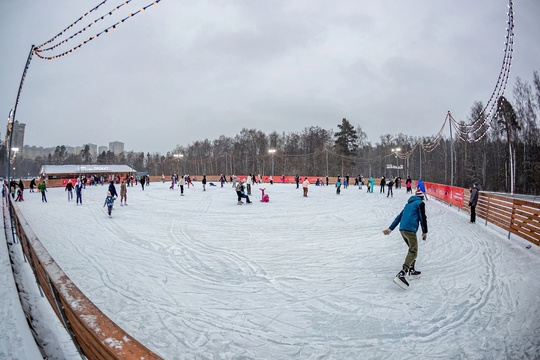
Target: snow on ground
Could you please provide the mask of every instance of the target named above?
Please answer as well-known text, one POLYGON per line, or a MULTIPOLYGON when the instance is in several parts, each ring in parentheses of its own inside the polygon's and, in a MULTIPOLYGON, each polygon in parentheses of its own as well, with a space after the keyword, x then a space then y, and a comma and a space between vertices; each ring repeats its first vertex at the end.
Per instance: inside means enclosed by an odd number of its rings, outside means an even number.
POLYGON ((42 297, 31 268, 24 258, 20 244, 13 241, 7 208, 3 215, 5 230, 0 232, 0 319, 0 359, 15 359, 20 360, 29 359, 33 360, 43 358, 52 359, 80 359, 75 347, 69 336, 56 316, 45 297, 42 297), (27 323, 32 322, 33 330, 39 334, 41 341, 38 346, 27 323), (6 232, 9 236, 6 242, 6 232), (12 255, 10 259, 8 252, 12 255))
POLYGON ((513 237, 509 240, 491 225, 469 224, 467 214, 432 199, 426 202, 429 230, 428 241, 420 241, 417 269, 422 271, 422 278, 411 281, 411 288, 405 291, 391 281, 401 268, 407 249, 397 229, 389 237, 382 234, 409 198, 404 189, 396 190, 393 199, 378 193, 378 186, 373 194, 350 187, 337 196, 334 188, 310 186, 308 198, 302 197, 302 190, 291 184, 255 185, 252 189, 254 204, 239 206, 231 184, 209 188, 204 193, 199 182, 181 197, 179 190, 169 190, 170 183, 153 183, 142 191, 139 185, 128 189, 128 206, 121 206, 117 199, 111 219, 103 207, 107 186, 86 187, 82 207, 68 201, 64 189, 48 189, 48 203, 42 203, 40 194, 26 192, 24 202, 18 205, 38 237, 61 267, 88 297, 114 321, 148 347, 167 359, 369 359, 540 358, 540 249, 535 246, 526 250, 524 240, 513 237), (265 187, 271 203, 261 203, 259 187, 265 187))

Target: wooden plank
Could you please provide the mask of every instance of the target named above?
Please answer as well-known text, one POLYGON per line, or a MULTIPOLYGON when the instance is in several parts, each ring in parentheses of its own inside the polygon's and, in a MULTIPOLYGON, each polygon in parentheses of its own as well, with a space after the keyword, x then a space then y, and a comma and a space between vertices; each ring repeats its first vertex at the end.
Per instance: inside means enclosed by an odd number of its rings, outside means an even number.
POLYGON ((56 263, 35 235, 22 215, 18 213, 16 207, 12 207, 13 211, 13 216, 16 220, 18 237, 25 240, 27 258, 31 256, 35 270, 37 280, 42 288, 47 299, 62 322, 63 318, 59 313, 54 294, 49 286, 54 287, 64 310, 64 314, 68 320, 76 340, 86 356, 91 359, 162 359, 159 356, 144 346, 118 326, 94 305, 67 276, 56 263))

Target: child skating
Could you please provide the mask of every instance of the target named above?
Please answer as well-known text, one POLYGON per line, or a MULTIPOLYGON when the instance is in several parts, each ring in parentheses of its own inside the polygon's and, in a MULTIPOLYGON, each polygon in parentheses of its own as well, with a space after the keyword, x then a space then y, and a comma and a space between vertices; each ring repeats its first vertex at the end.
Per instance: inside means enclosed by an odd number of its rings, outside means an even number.
POLYGON ((104 203, 103 207, 107 206, 107 209, 109 217, 112 217, 112 211, 114 203, 114 201, 116 198, 112 196, 110 191, 108 191, 107 196, 104 203))

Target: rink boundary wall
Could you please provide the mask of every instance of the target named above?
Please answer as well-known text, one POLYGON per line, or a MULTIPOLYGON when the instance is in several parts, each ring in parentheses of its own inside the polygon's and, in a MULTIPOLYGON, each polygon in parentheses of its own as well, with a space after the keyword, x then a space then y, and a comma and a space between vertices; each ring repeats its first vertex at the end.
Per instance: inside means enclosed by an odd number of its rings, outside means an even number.
MULTIPOLYGON (((512 233, 540 247, 540 203, 515 198, 498 194, 480 191, 476 211, 477 217, 490 223, 495 225, 508 232, 508 239, 512 233)), ((465 211, 470 212, 470 208, 468 205, 470 197, 470 191, 467 189, 445 185, 425 182, 427 195, 429 195, 449 204, 454 205, 465 211)))
POLYGON ((10 196, 5 196, 6 201, 13 220, 15 231, 27 259, 33 271, 40 288, 58 317, 84 355, 89 359, 163 359, 144 346, 115 323, 96 307, 63 271, 50 255, 33 232, 25 218, 18 210, 17 204, 13 202, 10 196))

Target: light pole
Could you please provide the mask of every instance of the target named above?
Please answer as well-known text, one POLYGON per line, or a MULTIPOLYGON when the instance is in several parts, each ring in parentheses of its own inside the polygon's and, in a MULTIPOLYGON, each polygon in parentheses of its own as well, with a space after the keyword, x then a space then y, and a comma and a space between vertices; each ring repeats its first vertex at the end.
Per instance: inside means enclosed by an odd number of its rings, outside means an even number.
MULTIPOLYGON (((12 156, 9 160, 11 166, 12 165, 14 164, 17 153, 19 150, 20 149, 16 147, 12 147, 14 148, 11 148, 12 156)), ((13 167, 13 172, 14 170, 13 178, 15 178, 15 171, 16 167, 14 165, 13 167)))
POLYGON ((399 153, 401 149, 399 147, 391 149, 393 154, 394 152, 396 159, 396 165, 397 173, 397 177, 399 177, 399 170, 398 153, 399 153))
MULTIPOLYGON (((177 159, 178 161, 179 164, 181 160, 184 156, 183 154, 182 154, 173 154, 173 157, 177 159)), ((184 173, 183 172, 182 176, 185 176, 185 170, 184 173)), ((180 177, 180 170, 179 168, 179 174, 178 174, 180 177)))
POLYGON ((274 154, 275 156, 276 149, 270 149, 269 148, 268 153, 271 154, 272 158, 272 178, 274 175, 274 154))

